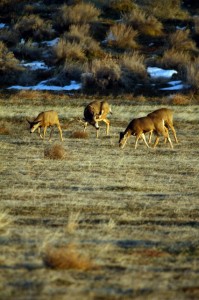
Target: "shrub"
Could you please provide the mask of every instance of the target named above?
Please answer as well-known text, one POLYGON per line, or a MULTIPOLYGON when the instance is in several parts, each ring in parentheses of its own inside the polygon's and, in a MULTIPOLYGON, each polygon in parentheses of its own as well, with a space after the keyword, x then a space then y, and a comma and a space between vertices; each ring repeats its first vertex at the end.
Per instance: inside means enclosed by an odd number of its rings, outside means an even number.
POLYGON ((20 67, 20 62, 15 57, 13 53, 14 52, 9 51, 5 44, 2 42, 0 42, 0 72, 1 84, 6 84, 6 85, 16 83, 20 76, 19 75, 24 69, 21 65, 20 67))
POLYGON ((33 43, 31 39, 28 40, 28 41, 24 43, 20 43, 16 45, 13 49, 14 53, 19 57, 23 59, 36 60, 41 59, 42 57, 42 48, 40 47, 38 47, 37 43, 33 43))
POLYGON ((88 134, 87 132, 81 131, 74 131, 71 136, 72 138, 83 139, 87 139, 89 135, 88 134))
POLYGON ((54 144, 56 145, 51 146, 44 150, 44 157, 49 159, 60 160, 64 159, 66 156, 65 150, 64 150, 63 146, 59 144, 54 144))
POLYGON ((58 43, 54 48, 54 52, 56 59, 57 62, 72 61, 85 61, 85 59, 86 59, 84 50, 80 44, 75 42, 69 42, 64 40, 66 39, 60 39, 58 43))
POLYGON ((126 53, 120 57, 119 62, 120 67, 122 72, 121 79, 122 85, 128 89, 130 88, 131 90, 133 83, 142 81, 147 79, 148 76, 145 64, 144 63, 144 56, 139 54, 138 52, 133 52, 135 53, 129 54, 126 53))
POLYGON ((78 24, 80 25, 85 24, 96 21, 101 13, 99 9, 96 8, 93 4, 89 3, 82 3, 84 2, 71 6, 65 5, 67 4, 62 5, 59 11, 58 15, 58 19, 57 21, 59 26, 63 27, 67 27, 71 25, 72 24, 78 24))
POLYGON ((172 104, 175 105, 186 105, 190 104, 190 97, 188 95, 184 95, 179 93, 177 93, 175 94, 170 97, 172 101, 172 104))
POLYGON ((170 47, 172 47, 178 51, 185 51, 192 50, 196 50, 196 46, 195 42, 191 39, 189 38, 190 30, 186 29, 188 30, 178 30, 175 32, 169 35, 169 43, 170 47))
POLYGON ((126 24, 130 25, 136 30, 142 34, 152 36, 159 36, 163 34, 163 26, 161 22, 157 20, 154 16, 150 15, 147 15, 145 12, 138 9, 134 10, 131 11, 131 12, 123 14, 122 16, 123 20, 126 24))
POLYGON ((135 39, 137 35, 137 31, 136 31, 129 26, 127 26, 124 24, 114 24, 109 30, 106 37, 106 41, 109 46, 119 47, 120 48, 124 49, 129 48, 134 49, 138 47, 136 41, 133 39, 135 39))
POLYGON ((45 21, 37 15, 32 14, 28 16, 24 16, 15 24, 14 29, 19 32, 21 36, 25 38, 29 38, 31 36, 38 40, 42 40, 42 39, 50 37, 52 33, 52 26, 50 22, 51 21, 45 21))
POLYGON ((191 62, 190 63, 186 65, 185 70, 186 81, 191 87, 193 89, 196 91, 199 91, 199 58, 195 59, 195 61, 191 62))
POLYGON ((170 49, 165 51, 162 58, 161 57, 160 62, 159 60, 161 66, 167 68, 172 68, 180 70, 181 69, 187 64, 190 62, 190 56, 187 52, 181 51, 176 51, 176 49, 172 48, 170 49))
POLYGON ((107 57, 107 58, 101 60, 97 59, 94 59, 91 64, 90 63, 88 67, 87 65, 87 72, 83 74, 82 75, 82 84, 84 88, 95 87, 104 90, 102 89, 112 88, 117 85, 120 79, 121 73, 120 67, 119 66, 116 60, 112 59, 111 57, 107 57))
POLYGON ((92 260, 85 255, 82 254, 77 246, 71 243, 65 246, 54 248, 52 248, 48 247, 43 255, 43 260, 45 265, 50 268, 55 269, 67 269, 88 270, 96 269, 96 267, 93 263, 92 260))
POLYGON ((167 0, 165 3, 165 0, 152 0, 154 1, 149 0, 145 0, 146 9, 148 12, 148 13, 153 15, 158 18, 163 19, 186 19, 190 16, 189 15, 187 11, 182 9, 181 6, 182 1, 180 0, 167 0))
POLYGON ((109 16, 112 16, 116 18, 119 18, 122 13, 131 11, 136 8, 136 4, 134 4, 132 0, 110 0, 112 1, 107 1, 103 8, 105 12, 108 12, 109 16))
POLYGON ((103 52, 98 42, 92 38, 89 34, 89 30, 90 28, 88 24, 83 24, 85 25, 71 25, 68 32, 63 35, 63 38, 67 41, 71 43, 74 43, 79 44, 80 47, 84 50, 86 57, 90 59, 94 57, 99 57, 103 56, 103 52))

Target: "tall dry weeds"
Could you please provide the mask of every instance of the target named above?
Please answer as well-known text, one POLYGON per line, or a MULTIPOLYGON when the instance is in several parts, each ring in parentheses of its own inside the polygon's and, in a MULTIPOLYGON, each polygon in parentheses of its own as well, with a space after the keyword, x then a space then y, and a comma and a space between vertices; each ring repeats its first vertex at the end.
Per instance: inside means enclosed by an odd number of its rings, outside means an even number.
POLYGON ((127 26, 124 24, 114 24, 109 30, 106 36, 106 43, 110 46, 118 47, 124 49, 126 49, 131 48, 129 49, 134 49, 138 47, 137 42, 136 43, 135 39, 137 36, 138 32, 129 26, 127 26))
POLYGON ((148 15, 143 11, 139 9, 135 9, 135 10, 130 11, 132 12, 122 14, 122 18, 125 23, 131 26, 140 33, 145 35, 154 36, 159 36, 163 34, 163 26, 161 22, 156 18, 152 15, 148 15))
POLYGON ((96 21, 101 13, 99 9, 97 9, 94 5, 90 3, 86 3, 82 2, 72 6, 69 6, 65 4, 62 5, 59 11, 58 16, 58 20, 59 26, 66 27, 71 25, 72 24, 78 24, 80 25, 85 24, 96 21))
POLYGON ((169 44, 170 48, 173 48, 177 51, 183 51, 196 50, 196 44, 190 37, 190 30, 188 29, 186 30, 178 30, 173 33, 172 32, 169 36, 169 44))

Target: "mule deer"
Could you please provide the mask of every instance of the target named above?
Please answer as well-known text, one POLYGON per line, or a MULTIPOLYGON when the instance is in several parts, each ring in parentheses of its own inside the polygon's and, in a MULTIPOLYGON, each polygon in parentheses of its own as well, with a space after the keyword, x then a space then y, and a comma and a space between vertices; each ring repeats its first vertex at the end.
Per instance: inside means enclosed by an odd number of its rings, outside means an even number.
MULTIPOLYGON (((162 109, 158 109, 152 112, 147 115, 148 116, 153 120, 155 118, 159 118, 163 119, 166 127, 171 129, 173 133, 174 137, 176 143, 178 143, 178 139, 177 138, 175 129, 173 125, 173 111, 171 109, 165 108, 160 108, 162 109)), ((151 142, 152 132, 151 132, 149 136, 149 143, 151 142)), ((166 138, 165 141, 166 143, 166 138)))
POLYGON ((165 127, 164 124, 164 120, 160 118, 155 118, 153 119, 147 116, 146 117, 142 117, 140 118, 134 119, 130 122, 125 131, 120 133, 119 146, 123 149, 129 137, 132 135, 136 136, 135 146, 135 150, 137 147, 138 141, 141 137, 143 139, 147 147, 149 148, 149 146, 147 142, 145 137, 145 133, 150 132, 148 133, 152 134, 153 130, 157 136, 153 147, 155 148, 157 145, 159 141, 160 135, 162 135, 169 140, 169 142, 172 149, 174 147, 173 146, 169 136, 168 131, 165 127))
POLYGON ((43 139, 45 139, 45 135, 46 133, 47 127, 52 127, 49 140, 51 140, 52 134, 54 129, 52 126, 56 125, 58 128, 60 134, 60 138, 62 142, 63 141, 62 132, 62 130, 59 122, 58 113, 52 110, 50 111, 42 112, 32 121, 27 120, 30 125, 30 133, 33 133, 37 128, 39 136, 43 139), (42 127, 44 128, 43 133, 43 137, 41 134, 41 127, 42 127))
POLYGON ((84 125, 84 131, 85 131, 88 124, 88 123, 95 127, 96 129, 96 135, 98 139, 99 131, 99 127, 98 122, 104 121, 102 122, 106 123, 106 135, 108 135, 109 134, 110 122, 107 118, 108 113, 112 114, 111 108, 109 104, 105 101, 93 101, 87 105, 84 111, 84 117, 83 121, 84 125))

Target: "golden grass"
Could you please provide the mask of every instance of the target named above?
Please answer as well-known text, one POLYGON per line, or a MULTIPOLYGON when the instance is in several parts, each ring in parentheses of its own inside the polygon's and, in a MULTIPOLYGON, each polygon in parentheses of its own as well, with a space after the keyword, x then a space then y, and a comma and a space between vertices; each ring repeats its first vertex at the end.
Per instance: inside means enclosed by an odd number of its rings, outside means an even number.
POLYGON ((95 7, 92 3, 82 3, 84 2, 74 5, 70 6, 65 4, 62 5, 58 14, 57 22, 58 21, 59 22, 59 26, 68 26, 72 24, 86 24, 97 20, 100 14, 100 10, 95 7))
POLYGON ((137 42, 135 40, 138 34, 138 32, 129 26, 128 26, 124 24, 114 24, 109 30, 106 37, 107 43, 110 46, 118 47, 122 49, 134 49, 138 48, 137 42))
MULTIPOLYGON (((90 300, 102 297, 111 298, 113 294, 115 298, 128 299, 138 298, 142 300, 147 298, 156 299, 161 295, 161 300, 191 298, 197 290, 186 288, 197 286, 198 280, 198 210, 198 144, 197 133, 199 129, 198 119, 199 105, 175 105, 167 98, 163 104, 174 109, 174 124, 179 140, 172 150, 161 140, 156 150, 147 148, 141 140, 137 151, 133 147, 134 143, 133 136, 123 150, 118 147, 119 132, 124 129, 132 118, 142 116, 163 106, 162 99, 156 98, 139 102, 138 98, 130 94, 122 98, 104 97, 113 107, 110 136, 104 139, 101 135, 96 139, 94 130, 90 139, 71 139, 71 132, 78 130, 80 125, 74 122, 69 130, 65 130, 64 141, 60 144, 74 155, 75 159, 61 160, 45 159, 43 153, 49 142, 36 138, 32 140, 27 132, 25 118, 43 110, 44 102, 40 100, 14 99, 1 96, 1 123, 9 119, 9 127, 13 134, 0 136, 1 166, 1 195, 0 208, 2 212, 7 212, 3 222, 3 230, 1 236, 1 255, 0 260, 3 277, 0 283, 1 299, 11 299, 13 294, 15 299, 27 299, 27 292, 34 298, 49 299, 53 297, 59 299, 81 299, 90 300), (4 225, 10 216, 12 223, 4 225)), ((65 122, 76 116, 82 116, 85 105, 94 98, 73 96, 61 100, 58 96, 44 104, 46 109, 53 109, 61 113, 60 117, 65 122)), ((103 122, 101 131, 105 129, 103 122)))
POLYGON ((73 131, 71 136, 72 138, 83 139, 87 139, 89 136, 90 135, 86 132, 82 131, 73 131))
POLYGON ((61 247, 54 248, 49 246, 45 251, 44 255, 43 256, 43 261, 46 267, 59 270, 66 269, 74 269, 84 271, 92 270, 97 268, 97 267, 92 261, 92 260, 85 255, 80 252, 80 246, 72 243, 61 247))
POLYGON ((186 95, 178 93, 177 93, 173 95, 172 94, 171 100, 172 98, 172 104, 175 105, 186 105, 191 104, 192 100, 192 97, 190 95, 186 95))
POLYGON ((66 158, 66 152, 64 148, 61 144, 55 144, 52 146, 48 146, 44 151, 44 158, 48 159, 61 160, 66 158))

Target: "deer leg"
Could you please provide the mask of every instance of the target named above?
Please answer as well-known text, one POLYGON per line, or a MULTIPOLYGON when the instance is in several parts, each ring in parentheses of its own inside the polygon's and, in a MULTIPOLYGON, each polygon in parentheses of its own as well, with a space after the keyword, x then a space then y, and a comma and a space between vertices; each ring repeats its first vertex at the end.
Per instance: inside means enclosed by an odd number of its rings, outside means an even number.
POLYGON ((141 134, 137 135, 136 135, 135 148, 136 149, 137 149, 138 141, 141 135, 141 134))
MULTIPOLYGON (((166 135, 168 136, 169 134, 168 128, 165 126, 164 125, 164 130, 166 135)), ((166 145, 168 137, 164 137, 164 142, 166 145)))
MULTIPOLYGON (((149 148, 149 146, 146 140, 145 134, 143 132, 141 136, 145 143, 148 148, 149 148)), ((151 132, 150 131, 150 133, 151 133, 151 132)))
POLYGON ((152 129, 149 133, 149 138, 148 143, 151 143, 152 135, 153 131, 152 129))
POLYGON ((110 121, 107 119, 102 120, 106 123, 106 134, 108 137, 110 125, 110 121))
POLYGON ((173 146, 171 140, 169 136, 169 132, 167 128, 165 126, 164 129, 163 135, 166 141, 168 138, 169 144, 170 142, 170 146, 173 150, 173 146))
POLYGON ((176 143, 178 143, 178 141, 177 137, 176 132, 173 125, 170 125, 170 127, 173 133, 174 137, 176 143))
POLYGON ((45 138, 47 128, 47 126, 44 127, 43 136, 43 141, 45 138))
POLYGON ((41 134, 41 129, 42 128, 38 127, 38 135, 41 136, 39 137, 43 139, 43 136, 41 134))
POLYGON ((60 135, 61 142, 62 140, 63 142, 62 130, 60 125, 57 125, 60 135))
POLYGON ((54 127, 52 127, 50 134, 49 141, 51 141, 51 139, 54 129, 54 127))
POLYGON ((154 144, 153 147, 154 149, 156 147, 159 141, 159 137, 157 136, 154 144))
POLYGON ((84 131, 85 133, 88 123, 89 122, 85 122, 84 125, 84 131))

